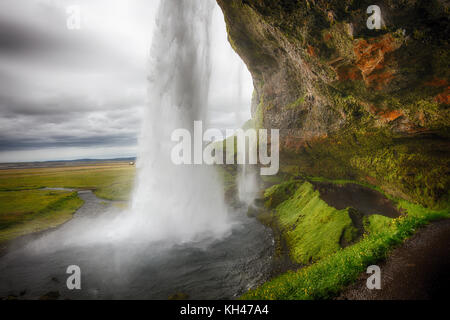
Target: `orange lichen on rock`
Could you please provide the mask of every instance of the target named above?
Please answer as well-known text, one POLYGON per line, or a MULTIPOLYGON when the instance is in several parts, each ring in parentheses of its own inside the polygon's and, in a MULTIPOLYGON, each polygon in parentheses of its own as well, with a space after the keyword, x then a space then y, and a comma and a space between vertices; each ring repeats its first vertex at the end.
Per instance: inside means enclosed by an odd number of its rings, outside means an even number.
POLYGON ((331 40, 332 38, 332 37, 331 33, 326 33, 324 36, 324 40, 327 41, 331 40))
POLYGON ((368 84, 377 90, 381 90, 394 78, 394 74, 393 73, 389 71, 384 71, 386 72, 378 73, 374 73, 366 77, 365 79, 368 84))
POLYGON ((281 146, 282 150, 285 150, 293 152, 299 152, 305 149, 310 147, 315 144, 322 143, 328 139, 328 134, 324 134, 307 136, 301 138, 297 136, 291 135, 286 136, 282 138, 281 142, 281 146))
POLYGON ((359 80, 363 79, 361 72, 357 67, 350 65, 346 65, 344 66, 340 66, 337 70, 338 79, 341 81, 350 80, 359 80))
POLYGON ((283 139, 282 140, 282 145, 281 143, 282 149, 283 150, 287 150, 291 151, 298 152, 303 148, 307 146, 307 145, 304 139, 301 139, 297 137, 288 136, 283 139))
POLYGON ((435 97, 435 101, 440 104, 442 104, 449 105, 450 103, 450 86, 446 88, 445 91, 435 97))
POLYGON ((335 19, 335 15, 333 11, 330 11, 327 13, 328 19, 331 23, 334 23, 335 19))
POLYGON ((369 40, 362 39, 358 40, 354 48, 354 53, 356 57, 356 65, 360 70, 367 85, 375 87, 376 89, 380 89, 384 86, 389 83, 394 76, 393 72, 379 72, 385 68, 385 55, 390 52, 393 52, 401 46, 396 41, 390 33, 379 38, 376 38, 369 40), (376 70, 378 70, 377 75, 371 77, 371 74, 376 70))
POLYGON ((310 45, 307 46, 307 51, 310 56, 315 57, 317 56, 315 48, 310 45))
POLYGON ((368 110, 371 114, 376 115, 379 111, 379 109, 374 105, 369 105, 368 108, 368 110))
POLYGON ((379 114, 380 119, 385 122, 390 122, 395 120, 405 115, 404 114, 402 111, 398 110, 394 110, 392 111, 388 111, 380 113, 379 114))
POLYGON ((421 126, 424 126, 425 124, 425 115, 423 111, 424 110, 422 110, 418 112, 418 116, 417 117, 421 126))
POLYGON ((433 87, 443 87, 448 86, 448 81, 445 79, 440 79, 436 78, 431 81, 425 83, 425 85, 433 87))
POLYGON ((434 99, 437 103, 442 104, 450 104, 450 86, 448 85, 448 81, 445 79, 434 78, 434 79, 430 81, 425 83, 426 86, 439 88, 440 87, 446 87, 443 92, 437 95, 434 99))

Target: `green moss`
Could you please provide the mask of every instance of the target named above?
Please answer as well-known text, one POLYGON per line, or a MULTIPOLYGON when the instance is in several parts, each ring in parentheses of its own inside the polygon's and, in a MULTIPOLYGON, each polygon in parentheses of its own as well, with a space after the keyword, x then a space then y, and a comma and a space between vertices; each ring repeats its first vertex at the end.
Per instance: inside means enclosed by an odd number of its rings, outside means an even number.
POLYGON ((290 179, 290 176, 282 173, 278 173, 277 175, 269 176, 262 176, 260 177, 263 182, 267 185, 273 186, 274 185, 280 184, 290 179))
POLYGON ((293 109, 295 109, 301 106, 305 103, 305 98, 304 96, 297 99, 297 100, 284 107, 284 109, 288 110, 293 109))
POLYGON ((341 245, 346 244, 344 245, 350 244, 357 240, 359 236, 359 230, 353 225, 347 225, 344 229, 344 230, 341 237, 341 245))
POLYGON ((352 126, 325 140, 315 143, 295 154, 283 153, 281 157, 282 163, 279 170, 294 175, 319 176, 330 179, 350 179, 377 185, 388 194, 436 209, 449 207, 450 177, 446 173, 450 161, 445 152, 445 139, 435 137, 431 139, 426 136, 404 137, 397 137, 387 129, 356 127, 352 126))
POLYGON ((258 288, 250 291, 243 295, 240 299, 270 300, 280 300, 293 299, 297 300, 328 299, 335 297, 346 286, 357 279, 360 274, 364 272, 369 265, 375 264, 386 257, 391 250, 413 234, 416 230, 425 225, 430 221, 437 219, 450 218, 449 210, 435 211, 403 201, 399 205, 409 214, 392 220, 388 228, 379 218, 372 218, 374 224, 379 232, 372 232, 364 236, 362 240, 356 244, 340 250, 312 265, 299 270, 286 273, 267 282, 258 288))
POLYGON ((264 97, 261 97, 260 102, 257 107, 254 117, 254 128, 258 130, 264 128, 264 97))
POLYGON ((353 49, 354 45, 352 36, 349 34, 348 29, 349 27, 347 23, 343 23, 339 22, 341 23, 334 24, 331 28, 322 30, 320 39, 324 39, 328 33, 330 35, 329 40, 325 44, 336 56, 343 57, 349 61, 354 59, 354 53, 353 49))
POLYGON ((299 181, 289 181, 277 185, 271 186, 273 187, 267 189, 264 194, 265 203, 265 207, 274 209, 279 205, 291 197, 299 186, 299 181))
MULTIPOLYGON (((312 127, 322 127, 331 122, 326 131, 330 139, 318 142, 308 141, 309 146, 296 155, 281 157, 281 166, 306 175, 318 175, 335 179, 355 179, 361 181, 373 181, 387 192, 433 208, 447 207, 449 201, 448 148, 450 110, 447 104, 436 102, 436 96, 445 92, 450 74, 448 42, 444 32, 433 32, 431 26, 440 27, 449 9, 436 1, 424 6, 406 6, 389 2, 392 12, 408 10, 407 14, 396 17, 396 22, 379 31, 368 30, 361 18, 362 1, 271 1, 267 0, 231 1, 218 0, 219 4, 223 7, 230 35, 237 50, 245 60, 254 78, 258 92, 266 101, 261 100, 255 113, 255 128, 269 127, 273 121, 280 122, 275 113, 283 109, 293 109, 303 103, 304 88, 308 86, 308 92, 335 111, 333 116, 318 117, 312 112, 312 127), (388 71, 393 77, 384 88, 374 88, 369 85, 369 78, 352 80, 336 80, 336 71, 339 67, 371 70, 367 66, 372 63, 379 63, 372 75, 388 71), (360 64, 355 53, 355 44, 360 40, 373 44, 360 64), (279 87, 270 76, 281 68, 287 82, 279 87), (393 120, 385 115, 394 110, 403 116, 393 120), (316 54, 313 58, 307 52, 308 46, 312 46, 316 54), (280 92, 283 97, 274 97, 273 88, 280 92), (381 42, 376 41, 384 35, 390 35, 381 42), (296 58, 302 59, 302 64, 297 64, 296 58), (380 61, 373 60, 379 54, 380 61), (297 66, 306 64, 306 69, 297 66), (267 86, 263 85, 264 80, 269 82, 267 86), (285 106, 285 101, 294 101, 285 106)), ((288 119, 284 113, 281 124, 302 134, 305 114, 297 112, 294 119, 288 119)))
POLYGON ((320 259, 340 249, 340 242, 342 237, 350 242, 355 238, 355 230, 352 226, 352 222, 350 218, 347 210, 338 210, 327 205, 320 197, 319 192, 314 190, 313 186, 308 182, 301 182, 295 181, 285 183, 272 187, 265 193, 266 205, 275 208, 278 225, 284 236, 290 251, 290 256, 293 261, 297 263, 306 264, 320 259))
MULTIPOLYGON (((321 245, 310 252, 302 249, 291 255, 303 261, 319 256, 322 260, 305 270, 306 279, 297 272, 276 283, 284 288, 266 287, 266 295, 260 290, 256 296, 268 298, 321 298, 333 295, 340 286, 357 276, 367 263, 381 259, 393 245, 399 243, 420 226, 433 217, 430 208, 448 210, 450 185, 448 147, 450 110, 437 95, 444 93, 448 85, 450 53, 444 31, 436 34, 431 26, 440 27, 448 14, 448 9, 438 1, 416 6, 406 6, 402 3, 389 2, 388 6, 392 12, 405 12, 402 16, 397 15, 394 23, 379 31, 368 30, 361 16, 362 1, 349 0, 281 1, 263 0, 218 0, 224 11, 235 48, 245 60, 254 78, 259 95, 266 97, 260 100, 255 115, 255 128, 269 127, 274 121, 299 135, 312 128, 328 128, 317 131, 329 138, 309 139, 300 150, 282 150, 280 167, 283 174, 293 176, 320 176, 327 180, 356 181, 382 191, 391 198, 408 200, 407 205, 400 200, 395 201, 408 208, 408 219, 399 221, 372 215, 363 222, 369 235, 357 245, 338 252, 335 258, 323 257, 320 250, 333 247, 318 239, 321 245), (304 96, 306 87, 315 99, 311 106, 308 128, 304 126, 305 113, 293 113, 296 119, 278 118, 277 112, 296 108, 305 102, 298 98, 304 96), (362 68, 366 70, 362 79, 335 80, 343 67, 352 72, 362 68), (355 39, 374 44, 360 62, 355 52, 355 39), (278 85, 271 76, 282 71, 287 83, 278 85), (327 105, 329 113, 315 114, 318 103, 327 105), (378 48, 374 38, 389 34, 393 36, 378 44, 383 48, 378 48), (391 77, 387 85, 383 86, 383 76, 391 77), (376 69, 371 72, 369 64, 379 63, 376 69), (308 53, 308 46, 314 47, 314 56, 308 53), (281 96, 274 97, 274 92, 282 92, 281 96)), ((266 191, 266 203, 273 211, 270 216, 277 220, 291 244, 290 249, 314 238, 302 225, 321 233, 313 227, 321 224, 320 219, 335 218, 322 203, 314 201, 314 194, 303 190, 302 198, 294 198, 304 183, 289 181, 266 191)), ((329 228, 335 246, 337 230, 341 230, 340 238, 343 243, 354 241, 360 231, 350 224, 344 226, 343 220, 329 228)), ((434 211, 436 216, 442 216, 442 211, 434 211)))
POLYGON ((392 225, 393 219, 384 216, 378 215, 370 215, 372 216, 368 216, 364 217, 364 228, 368 234, 378 233, 382 232, 386 230, 392 225))

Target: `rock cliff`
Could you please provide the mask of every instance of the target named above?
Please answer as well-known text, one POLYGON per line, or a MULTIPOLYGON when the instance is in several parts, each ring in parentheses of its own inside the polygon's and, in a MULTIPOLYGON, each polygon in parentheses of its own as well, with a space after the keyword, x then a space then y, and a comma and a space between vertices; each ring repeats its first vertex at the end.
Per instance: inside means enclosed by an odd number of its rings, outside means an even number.
POLYGON ((379 186, 388 193, 431 207, 448 207, 450 183, 449 174, 449 153, 450 49, 448 41, 449 27, 449 1, 439 0, 426 1, 416 0, 380 0, 375 3, 381 10, 381 29, 369 29, 366 21, 373 15, 366 12, 373 1, 355 0, 217 0, 224 13, 231 44, 247 65, 252 75, 255 89, 252 106, 255 127, 280 129, 282 141, 282 170, 291 174, 321 176, 333 179, 353 179, 379 186))

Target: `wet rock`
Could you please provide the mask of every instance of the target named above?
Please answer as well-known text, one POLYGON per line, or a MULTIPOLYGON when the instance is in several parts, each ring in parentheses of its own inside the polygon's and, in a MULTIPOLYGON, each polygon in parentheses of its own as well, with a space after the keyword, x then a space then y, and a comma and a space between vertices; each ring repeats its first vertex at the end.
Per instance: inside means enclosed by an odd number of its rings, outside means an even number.
POLYGON ((450 72, 448 65, 450 50, 447 35, 450 31, 448 21, 448 5, 443 1, 379 1, 384 27, 379 30, 368 30, 366 10, 369 4, 347 0, 283 1, 259 0, 217 0, 224 13, 231 45, 242 58, 252 75, 255 88, 252 104, 252 113, 256 127, 280 129, 281 162, 289 156, 289 164, 307 176, 318 176, 336 179, 365 179, 368 175, 381 187, 395 196, 399 195, 427 206, 443 207, 449 199, 450 177, 435 172, 447 172, 450 147, 448 128, 450 124, 449 92, 450 72), (414 172, 415 178, 404 177, 405 172, 414 172), (395 147, 400 151, 398 155, 393 154, 395 147), (432 132, 433 138, 424 136, 432 132))

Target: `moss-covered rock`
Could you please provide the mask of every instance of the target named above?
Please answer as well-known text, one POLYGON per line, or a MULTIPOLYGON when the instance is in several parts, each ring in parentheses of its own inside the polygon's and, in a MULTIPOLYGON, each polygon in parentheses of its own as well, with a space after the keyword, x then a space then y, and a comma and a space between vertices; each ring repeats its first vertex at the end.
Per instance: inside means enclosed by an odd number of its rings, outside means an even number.
POLYGON ((315 190, 312 184, 308 182, 298 181, 293 181, 273 186, 265 191, 266 206, 275 210, 275 218, 277 227, 279 228, 284 237, 289 250, 289 255, 294 263, 307 264, 314 262, 335 252, 341 248, 343 244, 349 244, 358 238, 358 231, 355 227, 349 214, 349 209, 339 210, 330 206, 320 198, 319 192, 315 190))
POLYGON ((217 0, 225 15, 230 43, 247 65, 253 77, 255 88, 252 109, 255 126, 280 129, 283 152, 281 159, 284 168, 308 175, 316 175, 335 179, 350 178, 368 182, 379 186, 389 193, 429 207, 448 207, 450 186, 449 169, 450 78, 449 73, 449 5, 447 1, 409 0, 403 1, 381 0, 376 3, 381 7, 384 24, 381 30, 369 30, 366 25, 368 17, 366 10, 373 2, 362 0, 312 0, 298 1, 276 0, 217 0))

